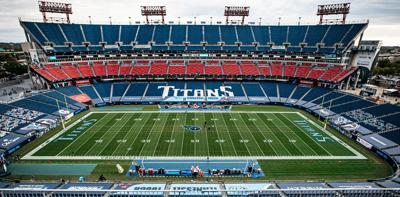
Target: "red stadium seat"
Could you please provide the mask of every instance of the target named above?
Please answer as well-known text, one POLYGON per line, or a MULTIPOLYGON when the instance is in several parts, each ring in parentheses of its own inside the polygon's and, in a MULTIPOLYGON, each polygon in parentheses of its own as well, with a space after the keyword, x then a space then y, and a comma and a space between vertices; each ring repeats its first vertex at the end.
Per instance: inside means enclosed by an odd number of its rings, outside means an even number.
POLYGON ((107 73, 105 65, 101 64, 97 64, 93 66, 93 70, 96 76, 98 77, 102 77, 106 76, 106 71, 107 73))
POLYGON ((185 74, 194 75, 198 74, 203 75, 205 71, 204 70, 204 65, 202 64, 197 63, 191 64, 191 63, 187 65, 187 73, 185 74))
POLYGON ((271 66, 272 76, 277 76, 281 77, 282 76, 283 66, 279 63, 273 63, 271 66))
POLYGON ((241 75, 241 70, 240 72, 239 64, 238 66, 235 62, 233 65, 233 63, 231 64, 223 64, 223 67, 222 65, 224 75, 241 75))
POLYGON ((267 76, 271 76, 271 67, 269 66, 258 66, 258 68, 260 75, 267 76))
POLYGON ((357 67, 353 67, 355 66, 351 67, 348 69, 344 70, 333 78, 332 81, 338 82, 341 81, 351 74, 356 70, 357 70, 357 67))
POLYGON ((307 78, 315 79, 319 79, 326 71, 326 69, 317 68, 313 68, 309 74, 307 78))
POLYGON ((121 67, 117 64, 109 64, 111 65, 107 65, 107 72, 108 76, 118 76, 119 74, 119 67, 121 67))
POLYGON ((62 80, 70 78, 63 70, 58 67, 51 67, 53 68, 49 68, 46 70, 58 80, 62 80))
POLYGON ((145 75, 149 74, 150 66, 134 66, 132 70, 132 74, 135 75, 145 75))
POLYGON ((67 75, 71 78, 78 78, 82 77, 78 69, 74 66, 68 65, 70 66, 63 66, 62 68, 67 75))
POLYGON ((311 70, 313 68, 310 66, 299 66, 296 73, 295 77, 302 78, 306 78, 311 70))
POLYGON ((56 78, 48 72, 47 71, 45 68, 38 68, 36 69, 35 70, 35 71, 45 78, 50 81, 52 81, 56 80, 56 78))
POLYGON ((342 71, 341 69, 337 69, 333 68, 334 69, 328 69, 327 73, 326 71, 321 77, 321 79, 326 81, 330 81, 342 71))
POLYGON ((133 66, 129 66, 131 65, 127 66, 120 66, 120 70, 119 73, 120 71, 119 75, 129 75, 133 72, 132 71, 133 66))
POLYGON ((171 60, 171 64, 176 65, 176 64, 181 65, 182 65, 186 62, 183 60, 171 60))
POLYGON ((177 66, 169 66, 168 70, 168 74, 171 75, 184 75, 186 73, 185 69, 186 71, 186 67, 181 65, 182 66, 175 65, 177 66))
POLYGON ((205 74, 208 75, 222 75, 222 67, 220 66, 205 66, 205 74))
POLYGON ((258 70, 256 65, 251 63, 249 64, 241 64, 240 67, 243 75, 247 75, 256 76, 260 74, 258 70))
POLYGON ((93 77, 94 75, 92 71, 92 70, 91 66, 85 65, 80 65, 82 66, 78 66, 78 70, 82 73, 83 77, 93 77))
POLYGON ((167 74, 168 64, 162 63, 158 64, 157 62, 157 64, 153 64, 151 67, 150 72, 150 74, 159 75, 163 75, 167 74))
POLYGON ((293 65, 286 65, 284 68, 284 76, 287 77, 294 77, 294 76, 296 72, 297 66, 293 65))

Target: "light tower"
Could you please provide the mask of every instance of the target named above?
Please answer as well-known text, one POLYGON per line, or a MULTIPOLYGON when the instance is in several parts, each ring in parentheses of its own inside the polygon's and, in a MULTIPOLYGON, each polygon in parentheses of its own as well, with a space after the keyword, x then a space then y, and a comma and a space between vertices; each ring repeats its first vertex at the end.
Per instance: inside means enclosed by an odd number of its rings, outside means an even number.
POLYGON ((141 14, 146 17, 146 23, 149 24, 149 16, 161 16, 161 20, 162 24, 166 23, 164 18, 166 15, 166 7, 164 6, 141 6, 141 14))
POLYGON ((249 11, 250 7, 246 6, 225 6, 224 16, 226 16, 226 24, 230 23, 229 22, 229 17, 232 16, 241 16, 242 18, 241 23, 243 26, 246 15, 247 16, 249 16, 249 11))
POLYGON ((40 1, 38 2, 39 6, 39 11, 42 12, 43 18, 44 23, 48 22, 48 17, 47 19, 46 13, 54 13, 65 14, 67 23, 70 23, 70 20, 69 15, 72 14, 72 4, 54 2, 40 1))
MULTIPOLYGON (((346 18, 350 11, 350 3, 341 3, 339 4, 334 4, 318 5, 317 15, 321 17, 320 18, 319 24, 323 24, 324 20, 324 16, 329 15, 342 15, 342 19, 340 23, 345 24, 346 18)), ((329 21, 327 20, 326 20, 327 22, 329 21)))

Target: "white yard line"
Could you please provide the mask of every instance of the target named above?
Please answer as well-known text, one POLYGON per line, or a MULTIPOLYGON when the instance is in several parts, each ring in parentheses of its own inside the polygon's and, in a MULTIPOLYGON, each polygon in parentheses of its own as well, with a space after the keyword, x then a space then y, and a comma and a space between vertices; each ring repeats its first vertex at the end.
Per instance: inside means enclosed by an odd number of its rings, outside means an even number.
MULTIPOLYGON (((226 130, 226 134, 228 135, 232 145, 232 147, 236 155, 238 155, 232 139, 231 134, 230 136, 228 129, 227 131, 227 126, 224 119, 222 115, 221 114, 219 118, 221 118, 223 123, 224 123, 225 127, 224 131, 225 130, 226 130)), ((217 130, 218 132, 218 129, 217 130)))
MULTIPOLYGON (((67 150, 67 148, 76 142, 77 139, 75 139, 72 143, 67 146, 63 151, 57 154, 58 157, 64 150, 67 150)), ((78 137, 78 138, 86 134, 91 132, 91 128, 90 128, 86 130, 83 134, 78 137)), ((78 150, 83 146, 85 145, 87 141, 84 143, 80 144, 78 148, 75 149, 78 150)), ((100 127, 103 127, 107 121, 104 121, 101 125, 100 127)), ((90 135, 90 137, 94 136, 95 135, 97 131, 93 131, 94 134, 90 135)), ((112 118, 116 116, 115 114, 113 117, 112 115, 112 118)), ((102 121, 97 121, 100 122, 102 121)))
POLYGON ((301 113, 300 112, 296 112, 298 115, 302 117, 309 122, 321 130, 326 134, 335 140, 340 144, 347 148, 347 149, 353 153, 360 159, 367 159, 366 157, 344 142, 334 135, 332 134, 328 131, 323 128, 318 124, 311 120, 307 117, 301 113))
MULTIPOLYGON (((148 140, 148 139, 151 134, 151 133, 155 128, 155 125, 157 125, 156 127, 158 127, 158 125, 155 123, 154 123, 151 128, 146 137, 147 138, 143 140, 148 140)), ((144 143, 140 150, 139 155, 141 155, 141 154, 144 149, 144 147, 145 147, 147 143, 144 143)), ((160 115, 161 114, 157 115, 156 119, 161 119, 160 115)), ((155 121, 154 119, 153 121, 155 121)))
MULTIPOLYGON (((137 132, 137 136, 136 134, 135 137, 132 141, 131 144, 126 152, 125 157, 127 153, 128 154, 131 149, 132 151, 132 145, 133 145, 132 143, 136 141, 137 138, 140 134, 140 132, 137 132)), ((146 119, 142 118, 141 117, 142 121, 147 122, 147 121, 150 117, 149 115, 146 119)), ((142 124, 139 130, 140 131, 144 128, 146 124, 142 124)))
MULTIPOLYGON (((116 122, 120 124, 120 125, 116 127, 116 131, 114 131, 116 133, 110 137, 112 138, 110 138, 108 143, 106 143, 106 144, 100 151, 99 150, 97 155, 99 155, 107 148, 110 143, 114 143, 113 142, 114 137, 118 135, 119 131, 120 133, 121 131, 125 126, 131 119, 134 115, 129 116, 131 117, 128 116, 124 122, 122 123, 119 121, 116 122)), ((124 120, 125 114, 120 118, 120 120, 124 120)), ((113 131, 113 130, 109 130, 105 133, 112 133, 113 131)), ((104 139, 102 138, 106 135, 104 135, 99 139, 104 139)))
MULTIPOLYGON (((258 126, 258 124, 254 124, 258 131, 257 132, 261 133, 261 134, 264 138, 264 140, 267 140, 267 138, 262 131, 258 126)), ((272 145, 273 144, 269 143, 268 144, 271 148, 275 154, 276 155, 278 155, 275 149, 272 145)), ((259 116, 255 117, 252 118, 257 118, 256 121, 257 119, 260 120, 259 116)), ((265 125, 263 121, 261 119, 261 122, 265 125)), ((289 151, 288 154, 290 154, 289 151)), ((279 139, 278 141, 280 142, 279 139)))
POLYGON ((130 160, 128 161, 135 160, 208 160, 267 160, 347 160, 364 159, 363 156, 307 156, 212 156, 208 157, 204 156, 171 156, 165 157, 167 156, 27 156, 23 159, 36 160, 130 160))
MULTIPOLYGON (((89 112, 89 113, 82 117, 65 128, 61 131, 50 138, 38 146, 34 149, 32 150, 27 154, 22 157, 23 160, 25 158, 23 157, 29 156, 27 157, 31 156, 44 147, 48 144, 56 139, 67 131, 71 128, 85 119, 93 113, 91 112, 89 112)), ((97 122, 96 123, 90 126, 89 128, 95 125, 97 122)), ((79 135, 78 139, 80 137, 79 135)))
MULTIPOLYGON (((276 135, 274 131, 262 120, 262 117, 257 114, 254 115, 258 117, 258 119, 260 119, 262 124, 267 128, 268 128, 269 131, 267 132, 271 133, 272 133, 272 134, 279 143, 286 151, 291 157, 292 154, 282 142, 276 135)), ((255 125, 259 128, 261 128, 257 125, 255 125)))
MULTIPOLYGON (((273 116, 277 118, 279 122, 281 122, 288 131, 290 131, 289 133, 294 137, 296 137, 299 141, 300 142, 305 145, 306 149, 307 148, 316 155, 318 155, 318 153, 305 142, 304 141, 304 140, 293 131, 285 124, 284 123, 279 117, 274 114, 273 116)), ((302 153, 303 151, 303 149, 300 150, 300 148, 299 149, 302 153)), ((296 143, 294 143, 297 148, 299 146, 296 146, 296 143)), ((298 145, 300 146, 300 144, 298 145)))
MULTIPOLYGON (((158 130, 155 130, 155 134, 157 135, 158 134, 155 146, 153 152, 152 156, 153 155, 154 157, 157 150, 157 147, 160 142, 161 137, 163 133, 163 131, 165 127, 165 126, 168 121, 170 114, 168 114, 165 118, 165 120, 163 122, 163 126, 159 128, 159 133, 158 130)), ((153 132, 152 130, 149 134, 149 136, 151 136, 151 132, 153 132)), ((149 143, 145 144, 145 147, 147 144, 151 144, 149 143)), ((159 125, 161 125, 160 123, 159 125)))
MULTIPOLYGON (((215 132, 217 133, 218 140, 218 144, 219 144, 222 155, 224 156, 224 153, 221 141, 220 141, 221 139, 219 135, 219 133, 216 125, 214 120, 211 120, 212 119, 214 119, 214 114, 211 114, 211 117, 210 122, 212 122, 212 123, 214 127, 212 128, 215 128, 215 132)), ((236 152, 235 153, 237 156, 236 152)), ((213 130, 212 132, 214 132, 213 130)), ((225 140, 224 138, 223 140, 225 140)))
MULTIPOLYGON (((112 132, 115 125, 117 129, 118 128, 121 126, 118 125, 116 126, 117 123, 119 123, 119 121, 115 121, 109 129, 102 134, 98 140, 103 140, 104 135, 105 136, 108 136, 109 133, 113 133, 112 132)), ((94 143, 89 150, 86 151, 84 155, 86 156, 87 154, 91 152, 91 150, 93 150, 97 143, 94 143)), ((123 114, 119 119, 121 119, 122 120, 125 116, 127 114, 123 114)), ((103 149, 108 145, 108 144, 103 147, 103 149)), ((110 140, 111 142, 111 139, 107 139, 110 140)), ((113 119, 115 118, 114 116, 113 119)), ((85 144, 88 142, 84 143, 85 144)), ((78 148, 77 150, 79 150, 78 148)))
MULTIPOLYGON (((307 136, 312 140, 320 147, 324 150, 330 155, 332 155, 329 151, 318 142, 309 135, 306 133, 304 134, 307 136)), ((304 132, 303 129, 302 129, 295 123, 287 117, 284 115, 282 115, 282 116, 294 125, 301 131, 304 132)))
MULTIPOLYGON (((135 121, 131 126, 128 131, 122 139, 125 140, 127 139, 125 139, 130 133, 131 135, 132 130, 135 128, 135 124, 139 122, 140 121, 135 121)), ((122 142, 118 144, 118 145, 114 150, 111 155, 115 155, 114 154, 119 148, 123 143, 122 142)), ((141 115, 140 113, 138 118, 142 117, 141 116, 141 115)))
MULTIPOLYGON (((169 160, 173 159, 184 160, 202 160, 206 159, 219 160, 246 160, 250 159, 271 160, 312 160, 316 159, 325 160, 344 160, 348 159, 352 160, 357 159, 365 159, 367 158, 337 137, 324 129, 322 127, 299 112, 290 112, 270 111, 266 112, 248 111, 188 111, 185 113, 245 113, 258 114, 262 113, 271 114, 277 113, 286 114, 297 114, 319 129, 352 152, 356 156, 282 156, 209 156, 205 157, 199 156, 150 156, 151 157, 143 156, 71 156, 32 156, 37 152, 48 144, 56 139, 73 127, 94 113, 105 113, 109 114, 114 113, 179 113, 179 111, 162 111, 164 112, 156 111, 94 111, 87 114, 68 126, 64 129, 22 157, 22 159, 35 160, 123 160, 146 159, 169 160)), ((262 120, 262 123, 268 127, 276 138, 287 151, 286 147, 282 144, 269 127, 262 120)), ((95 124, 91 125, 85 132, 101 121, 105 116, 98 120, 95 124)), ((232 139, 228 131, 227 130, 233 149, 234 147, 232 139)), ((217 132, 218 138, 220 138, 217 126, 214 126, 217 132)), ((69 147, 73 142, 63 149, 60 153, 69 147)), ((139 135, 140 134, 136 134, 134 142, 139 135)), ((227 126, 225 120, 222 120, 226 127, 227 126)), ((183 139, 181 148, 183 148, 183 139)), ((168 151, 169 153, 170 146, 169 145, 168 151)), ((236 155, 237 155, 236 150, 234 150, 236 155)), ((222 152, 222 145, 220 144, 222 152)), ((81 134, 78 138, 82 136, 81 134)), ((171 140, 173 135, 171 135, 171 140)), ((131 144, 130 148, 132 148, 131 144)))
MULTIPOLYGON (((260 153, 264 154, 264 151, 263 153, 262 149, 258 143, 254 136, 251 132, 251 130, 245 122, 240 114, 237 116, 239 116, 241 121, 246 127, 250 136, 252 137, 250 138, 253 138, 255 144, 256 144, 260 151, 260 153)), ((239 130, 239 128, 236 123, 236 121, 234 121, 235 123, 236 128, 239 130)))
POLYGON ((177 124, 175 123, 179 122, 177 120, 178 117, 180 121, 180 117, 179 114, 178 112, 175 118, 174 123, 174 124, 172 128, 173 128, 173 131, 172 130, 171 133, 169 140, 168 146, 167 155, 169 155, 170 149, 172 142, 172 137, 174 136, 174 132, 172 132, 175 131, 177 124))

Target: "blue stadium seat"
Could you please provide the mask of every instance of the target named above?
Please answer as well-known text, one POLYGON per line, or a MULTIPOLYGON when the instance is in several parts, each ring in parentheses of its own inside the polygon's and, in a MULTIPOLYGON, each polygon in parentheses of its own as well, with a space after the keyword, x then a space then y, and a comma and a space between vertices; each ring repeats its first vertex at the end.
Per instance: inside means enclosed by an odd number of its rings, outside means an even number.
POLYGON ((84 38, 81 31, 80 26, 81 25, 75 24, 59 24, 67 38, 69 42, 71 42, 75 45, 82 45, 83 41, 84 43, 84 38))
MULTIPOLYGON (((100 25, 82 25, 82 28, 84 32, 86 39, 87 42, 90 42, 91 45, 99 45, 100 42, 102 42, 101 37, 100 25)), ((93 49, 92 47, 89 48, 93 49)), ((98 50, 93 50, 96 51, 98 50)))
POLYGON ((184 44, 182 43, 186 41, 186 25, 174 25, 172 26, 171 37, 171 41, 172 41, 174 45, 179 44, 184 44))
POLYGON ((110 101, 111 89, 111 84, 113 83, 96 83, 94 84, 93 85, 93 86, 97 91, 104 101, 104 102, 108 102, 110 101))
POLYGON ((191 45, 196 44, 198 45, 202 43, 199 43, 203 41, 203 26, 195 25, 188 25, 188 41, 189 41, 191 45))
POLYGON ((119 30, 120 26, 114 25, 101 25, 102 29, 104 42, 105 42, 109 45, 115 45, 119 40, 119 30))

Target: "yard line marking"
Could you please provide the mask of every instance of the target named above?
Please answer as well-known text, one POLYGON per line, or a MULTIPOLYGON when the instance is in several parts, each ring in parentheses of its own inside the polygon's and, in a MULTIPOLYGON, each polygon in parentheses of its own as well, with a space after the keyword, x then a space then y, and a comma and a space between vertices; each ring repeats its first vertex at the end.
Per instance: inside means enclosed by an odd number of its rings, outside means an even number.
MULTIPOLYGON (((176 125, 177 121, 174 121, 174 122, 171 133, 170 137, 169 141, 170 139, 170 142, 172 141, 173 134, 175 133, 175 129, 177 128, 175 128, 177 124, 176 125)), ((172 143, 168 143, 168 146, 167 155, 169 155, 169 153, 171 145, 171 144, 172 143)), ((176 113, 176 117, 178 117, 179 113, 176 113)), ((178 120, 181 118, 173 118, 178 120)))
POLYGON ((217 156, 205 156, 207 157, 199 156, 158 156, 154 157, 148 156, 27 156, 22 159, 31 160, 81 160, 79 161, 86 160, 113 160, 111 161, 120 160, 126 160, 130 161, 135 160, 169 160, 173 159, 178 160, 208 160, 206 159, 213 160, 318 160, 356 160, 367 159, 363 156, 223 156, 225 157, 217 156))
MULTIPOLYGON (((221 116, 220 118, 222 118, 222 122, 223 122, 225 126, 224 129, 227 134, 229 137, 231 144, 232 148, 234 151, 236 156, 238 155, 237 152, 237 151, 234 145, 232 138, 229 133, 230 132, 225 130, 227 130, 227 126, 223 117, 221 114, 215 113, 221 116)), ((218 132, 218 126, 216 126, 217 130, 218 132)))
MULTIPOLYGON (((289 132, 285 132, 283 131, 279 128, 277 129, 281 130, 282 132, 289 140, 294 137, 295 138, 297 138, 307 146, 304 147, 306 147, 311 150, 311 151, 315 153, 315 155, 319 155, 312 149, 303 141, 301 139, 298 135, 293 133, 290 128, 285 125, 282 120, 281 120, 274 114, 271 115, 275 117, 274 119, 278 120, 287 130, 289 132), (289 135, 291 136, 288 136, 289 135)), ((303 149, 298 146, 298 143, 293 143, 294 146, 304 155, 308 155, 308 153, 305 153, 303 149)))
MULTIPOLYGON (((114 135, 112 135, 111 139, 109 141, 102 149, 97 155, 103 154, 102 153, 107 147, 110 143, 114 143, 113 140, 123 128, 126 127, 126 124, 130 123, 132 119, 132 118, 136 117, 136 113, 134 113, 134 114, 127 118, 126 118, 127 120, 120 124, 123 125, 119 127, 118 131, 116 131, 114 135)), ((124 139, 126 135, 126 133, 123 138, 124 139)), ((118 146, 116 148, 120 145, 118 143, 118 146)), ((115 151, 114 149, 113 153, 115 151)), ((113 155, 112 153, 111 155, 113 155)))
MULTIPOLYGON (((261 148, 254 136, 251 132, 250 128, 248 126, 243 119, 241 115, 242 114, 237 114, 237 116, 239 116, 241 122, 245 125, 246 125, 246 127, 248 131, 248 132, 253 139, 255 144, 256 144, 259 149, 261 154, 264 155, 264 153, 261 148)), ((237 126, 236 122, 235 121, 235 126, 237 126)))
MULTIPOLYGON (((182 135, 181 146, 180 155, 183 155, 184 147, 185 136, 185 132, 186 132, 184 128, 182 127, 181 129, 183 130, 182 135)), ((185 113, 185 119, 183 123, 186 124, 187 119, 188 121, 187 114, 188 113, 185 113)))
MULTIPOLYGON (((257 129, 257 133, 258 132, 262 135, 264 139, 263 141, 265 142, 266 137, 263 132, 262 132, 258 126, 259 125, 252 123, 254 124, 256 129, 257 129)), ((268 144, 269 148, 270 146, 275 155, 278 155, 275 150, 273 146, 269 144, 268 144)), ((268 143, 273 143, 272 142, 272 140, 268 140, 268 143)), ((249 114, 245 114, 249 117, 251 116, 249 114)), ((255 120, 257 119, 255 118, 250 118, 255 120)))
MULTIPOLYGON (((265 126, 275 138, 281 145, 286 152, 291 156, 292 156, 292 154, 283 143, 275 134, 275 133, 271 127, 264 122, 263 117, 262 118, 259 114, 255 114, 255 116, 256 116, 260 119, 262 124, 265 125, 265 126)), ((265 114, 262 115, 266 117, 268 116, 265 116, 265 114)), ((278 153, 277 155, 279 155, 278 153)), ((257 126, 258 128, 258 125, 257 126)))
MULTIPOLYGON (((306 133, 305 133, 308 138, 309 138, 313 141, 320 147, 324 150, 330 155, 332 156, 332 154, 319 143, 314 139, 306 133)), ((282 116, 294 125, 301 131, 304 132, 303 129, 302 129, 296 124, 294 122, 284 115, 282 115, 282 116)))
MULTIPOLYGON (((137 121, 135 121, 128 130, 123 138, 124 139, 131 133, 133 128, 135 128, 135 125, 140 123, 137 121)), ((114 150, 111 155, 114 155, 117 150, 118 150, 122 143, 120 143, 114 150)), ((136 114, 140 117, 143 115, 139 113, 136 113, 135 112, 135 116, 136 114)), ((130 139, 129 137, 126 139, 128 143, 128 139, 130 139)), ((134 120, 138 119, 139 118, 135 118, 134 120)), ((140 119, 141 121, 141 118, 140 119)))
MULTIPOLYGON (((84 131, 85 132, 80 135, 73 141, 68 145, 61 151, 55 156, 59 156, 60 155, 66 150, 80 138, 86 134, 89 134, 92 128, 96 128, 93 126, 98 124, 96 123, 102 123, 99 125, 105 125, 107 121, 100 121, 104 118, 108 116, 108 114, 105 115, 98 120, 97 121, 97 122, 84 131)), ((114 115, 109 115, 112 117, 110 118, 114 118, 117 115, 112 114, 114 115)), ((77 150, 82 146, 83 146, 84 143, 79 145, 77 150)), ((72 128, 72 127, 67 130, 65 131, 67 131, 72 128)), ((91 135, 92 137, 95 133, 94 131, 93 135, 91 135)), ((80 121, 78 122, 80 122, 84 120, 84 119, 80 121)), ((85 119, 87 118, 86 116, 85 119)))
MULTIPOLYGON (((207 152, 207 156, 210 156, 209 144, 208 139, 208 130, 205 128, 204 127, 205 132, 204 130, 205 134, 206 144, 207 152)), ((206 118, 204 114, 202 114, 203 120, 206 121, 206 118)))
MULTIPOLYGON (((166 118, 165 117, 165 121, 163 121, 163 125, 160 129, 160 132, 156 132, 159 133, 158 137, 156 141, 157 144, 154 145, 154 149, 152 155, 153 156, 155 156, 155 154, 157 150, 157 146, 160 142, 161 137, 164 131, 164 128, 166 128, 166 125, 165 125, 168 121, 169 118, 171 114, 168 114, 166 118)), ((161 125, 160 123, 159 125, 161 125)))
MULTIPOLYGON (((242 140, 243 139, 244 139, 236 124, 236 122, 234 122, 234 125, 239 134, 242 140)), ((246 142, 245 144, 244 142, 244 145, 246 148, 250 156, 252 154, 249 149, 246 142)), ((229 115, 229 118, 230 116, 232 120, 232 115, 231 114, 227 114, 229 115)), ((225 119, 224 120, 225 122, 225 119)), ((225 123, 226 125, 226 122, 225 123)))
MULTIPOLYGON (((67 126, 67 127, 56 134, 38 146, 36 147, 32 150, 22 157, 22 159, 26 156, 31 156, 37 152, 59 137, 67 131, 71 129, 73 127, 79 123, 84 120, 92 114, 92 112, 90 112, 88 113, 71 124, 67 126)), ((97 123, 96 121, 95 125, 97 123)), ((105 116, 101 117, 102 118, 105 116)))
MULTIPOLYGON (((212 128, 215 128, 217 135, 218 139, 221 139, 219 135, 219 133, 215 123, 215 121, 213 121, 212 124, 212 126, 215 126, 212 128)), ((224 152, 222 146, 222 145, 220 142, 219 144, 222 155, 223 156, 224 156, 224 152)), ((214 116, 214 114, 210 114, 212 115, 210 116, 214 118, 210 118, 212 119, 210 120, 215 119, 214 116)))
MULTIPOLYGON (((126 151, 125 156, 131 151, 129 150, 132 150, 133 143, 135 142, 137 138, 140 134, 140 132, 136 132, 136 134, 128 149, 128 151, 126 151)), ((145 124, 150 117, 152 115, 150 114, 151 115, 145 114, 149 116, 146 117, 145 115, 146 118, 144 122, 145 122, 144 124, 140 125, 140 127, 139 131, 143 131, 142 130, 145 126, 147 124, 145 124)))
MULTIPOLYGON (((152 125, 150 130, 147 135, 146 139, 148 139, 150 135, 155 128, 154 128, 156 124, 152 123, 154 124, 152 125)), ((145 143, 141 148, 139 154, 140 155, 142 155, 142 151, 143 151, 145 146, 147 145, 145 143)), ((157 114, 157 118, 160 119, 160 115, 162 114, 157 114)), ((159 124, 155 127, 157 127, 161 124, 159 124)))
POLYGON ((328 135, 335 140, 340 144, 344 146, 345 147, 359 158, 363 159, 367 159, 366 157, 350 146, 346 143, 344 142, 340 139, 325 129, 323 128, 318 124, 311 120, 307 117, 301 113, 300 112, 296 112, 298 115, 302 117, 309 122, 318 128, 326 134, 328 135))
MULTIPOLYGON (((107 137, 111 134, 115 134, 111 136, 113 136, 116 135, 121 128, 121 125, 123 125, 122 128, 126 123, 128 121, 124 121, 124 123, 120 125, 119 126, 120 122, 119 121, 115 121, 113 125, 106 131, 100 136, 100 140, 103 140, 106 135, 107 137), (113 131, 114 125, 116 130, 117 131, 113 131)), ((97 155, 101 154, 101 152, 110 142, 112 138, 111 139, 107 138, 108 142, 107 145, 102 148, 101 147, 101 151, 98 151, 97 155)), ((93 145, 84 155, 86 156, 91 151, 97 146, 95 145, 93 145)), ((124 119, 126 115, 129 115, 125 113, 121 116, 121 119, 124 119)))

